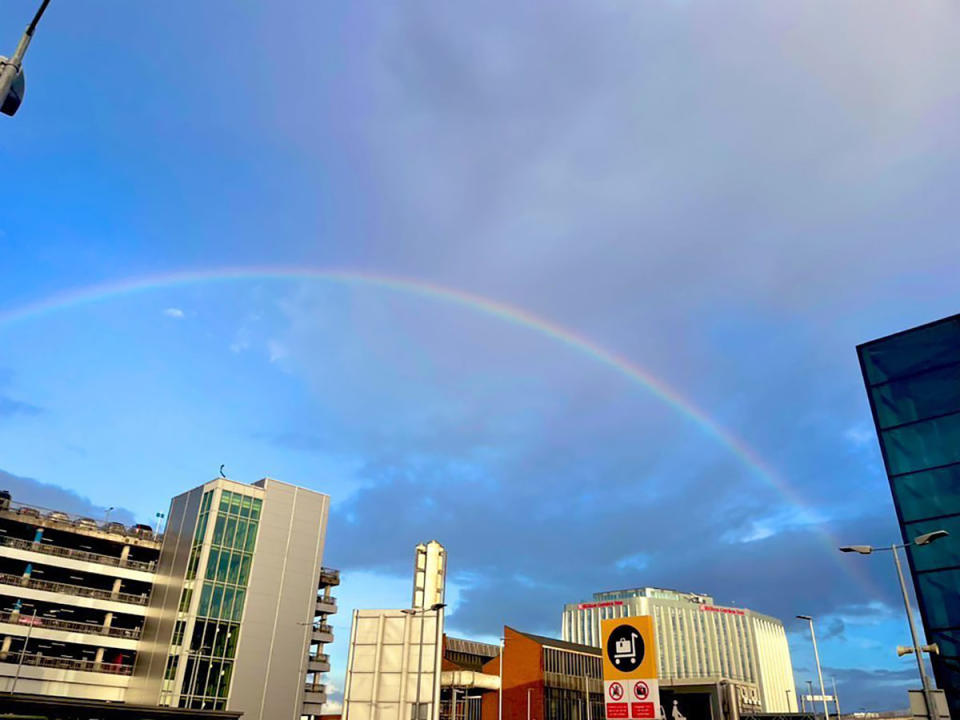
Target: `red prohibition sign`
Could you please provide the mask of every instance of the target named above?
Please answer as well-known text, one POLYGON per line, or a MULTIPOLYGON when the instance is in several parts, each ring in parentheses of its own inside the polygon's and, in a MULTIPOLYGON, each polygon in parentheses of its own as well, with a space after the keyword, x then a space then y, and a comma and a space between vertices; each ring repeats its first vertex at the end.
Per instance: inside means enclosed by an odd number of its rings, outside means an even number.
POLYGON ((649 688, 646 683, 642 681, 638 681, 634 686, 634 693, 638 700, 646 700, 649 694, 649 688))
POLYGON ((617 682, 613 682, 610 686, 608 691, 611 698, 616 701, 622 699, 624 693, 623 688, 621 684, 617 682))

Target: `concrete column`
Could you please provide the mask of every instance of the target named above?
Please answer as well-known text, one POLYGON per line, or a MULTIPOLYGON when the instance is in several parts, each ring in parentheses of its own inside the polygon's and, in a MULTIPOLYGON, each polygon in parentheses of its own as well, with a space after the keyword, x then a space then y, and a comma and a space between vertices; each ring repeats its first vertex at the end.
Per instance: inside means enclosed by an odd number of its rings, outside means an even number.
POLYGON ((111 612, 107 612, 102 626, 102 631, 105 635, 111 627, 114 614, 111 612))
POLYGON ((122 580, 121 578, 115 578, 114 581, 112 591, 111 591, 114 596, 117 596, 120 591, 122 580))
POLYGON ((101 647, 97 648, 94 660, 94 663, 98 665, 103 662, 103 658, 105 649, 101 647))
POLYGON ((129 558, 130 550, 131 549, 129 545, 124 545, 121 552, 120 561, 120 565, 125 565, 129 558))
POLYGON ((9 653, 12 642, 12 636, 4 636, 2 643, 0 646, 0 659, 5 659, 9 653))

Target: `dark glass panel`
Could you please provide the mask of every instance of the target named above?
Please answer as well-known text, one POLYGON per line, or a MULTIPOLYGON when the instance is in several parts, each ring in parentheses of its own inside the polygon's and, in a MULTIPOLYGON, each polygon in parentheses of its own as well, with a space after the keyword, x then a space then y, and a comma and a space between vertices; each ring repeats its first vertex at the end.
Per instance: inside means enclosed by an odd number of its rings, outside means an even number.
POLYGON ((229 550, 225 549, 220 554, 216 579, 219 582, 224 582, 228 576, 230 559, 230 554, 229 550))
POLYGON ((250 517, 254 520, 258 520, 261 514, 262 500, 255 497, 252 504, 250 517))
POLYGON ((960 570, 956 569, 917 574, 920 590, 920 601, 925 616, 928 629, 960 627, 960 570))
POLYGON ((241 622, 243 606, 245 598, 245 590, 241 589, 237 589, 233 613, 233 618, 234 622, 241 622))
POLYGON ((245 587, 248 582, 251 564, 252 560, 252 556, 248 554, 244 554, 242 557, 241 564, 240 573, 238 577, 238 584, 245 587))
POLYGON ((222 544, 225 547, 232 547, 234 543, 234 539, 238 522, 236 518, 228 516, 226 523, 226 527, 222 544))
POLYGON ((948 467, 895 477, 891 480, 904 522, 911 522, 931 517, 960 513, 960 463, 948 467))
POLYGON ((890 474, 895 475, 960 462, 960 413, 926 421, 911 425, 881 432, 881 440, 886 451, 890 474))
POLYGON ((231 501, 231 507, 230 512, 235 515, 240 515, 241 497, 239 494, 233 494, 231 501))
POLYGON ((960 411, 960 363, 875 387, 871 391, 877 412, 879 428, 884 428, 960 411))
POLYGON ((214 579, 216 572, 216 570, 220 555, 220 551, 216 548, 212 548, 209 553, 208 558, 205 575, 206 579, 214 579))
POLYGON ((237 520, 237 526, 236 533, 232 547, 237 548, 242 548, 247 534, 247 530, 248 522, 243 520, 237 520))
POLYGON ((247 535, 243 549, 248 552, 253 552, 255 546, 258 524, 251 522, 250 525, 250 530, 247 535))
POLYGON ((224 590, 223 603, 220 617, 228 620, 232 618, 232 610, 234 602, 235 589, 231 587, 225 587, 224 590))
POLYGON ((915 330, 890 338, 874 342, 859 348, 867 380, 870 385, 917 373, 944 364, 960 361, 960 318, 952 318, 932 326, 915 330))
POLYGON ((218 617, 223 596, 223 586, 218 584, 214 586, 210 601, 209 616, 212 617, 218 617))
POLYGON ((190 691, 190 683, 192 679, 195 662, 195 656, 187 656, 185 663, 185 669, 181 689, 180 707, 185 707, 185 699, 184 695, 188 695, 190 691))
POLYGON ((201 592, 197 613, 201 616, 208 616, 210 607, 211 583, 204 583, 201 592))
POLYGON ((226 491, 222 491, 219 506, 219 513, 225 513, 229 512, 229 508, 230 506, 232 493, 226 491))
POLYGON ((960 566, 960 516, 951 517, 906 524, 904 530, 907 542, 912 542, 914 538, 922 534, 942 529, 950 533, 950 537, 943 538, 923 546, 910 545, 908 551, 912 557, 915 569, 921 571, 954 566, 960 566))
MULTIPOLYGON (((218 686, 217 695, 221 698, 226 698, 228 695, 232 676, 233 662, 229 661, 223 662, 218 686)), ((221 709, 224 705, 220 705, 221 709)))
POLYGON ((248 496, 243 496, 242 501, 240 513, 241 517, 246 518, 250 517, 251 504, 252 498, 248 496))
POLYGON ((236 584, 239 582, 239 578, 242 556, 239 552, 235 552, 231 555, 229 573, 227 577, 227 581, 232 584, 236 584))
POLYGON ((223 539, 225 520, 225 516, 222 515, 218 515, 216 521, 213 535, 212 544, 216 545, 220 545, 223 543, 223 539))

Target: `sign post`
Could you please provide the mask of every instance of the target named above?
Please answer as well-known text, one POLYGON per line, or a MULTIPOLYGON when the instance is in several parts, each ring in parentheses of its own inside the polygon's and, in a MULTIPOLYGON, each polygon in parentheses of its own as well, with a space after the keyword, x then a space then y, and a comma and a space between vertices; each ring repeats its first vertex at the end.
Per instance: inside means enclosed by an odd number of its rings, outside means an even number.
POLYGON ((634 617, 607 619, 602 621, 602 645, 606 719, 611 720, 652 720, 661 718, 658 680, 657 653, 652 616, 638 616, 634 617))

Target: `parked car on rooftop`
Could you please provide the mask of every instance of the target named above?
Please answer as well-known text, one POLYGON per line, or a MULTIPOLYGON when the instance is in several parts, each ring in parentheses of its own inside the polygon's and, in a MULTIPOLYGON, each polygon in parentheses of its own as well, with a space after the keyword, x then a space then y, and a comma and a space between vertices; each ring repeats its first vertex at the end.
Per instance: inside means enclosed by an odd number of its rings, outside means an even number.
POLYGON ((67 514, 59 511, 52 511, 46 514, 47 519, 59 522, 69 523, 70 519, 67 514))
POLYGON ((76 522, 76 526, 89 529, 99 529, 97 522, 93 519, 88 517, 79 518, 76 522))

